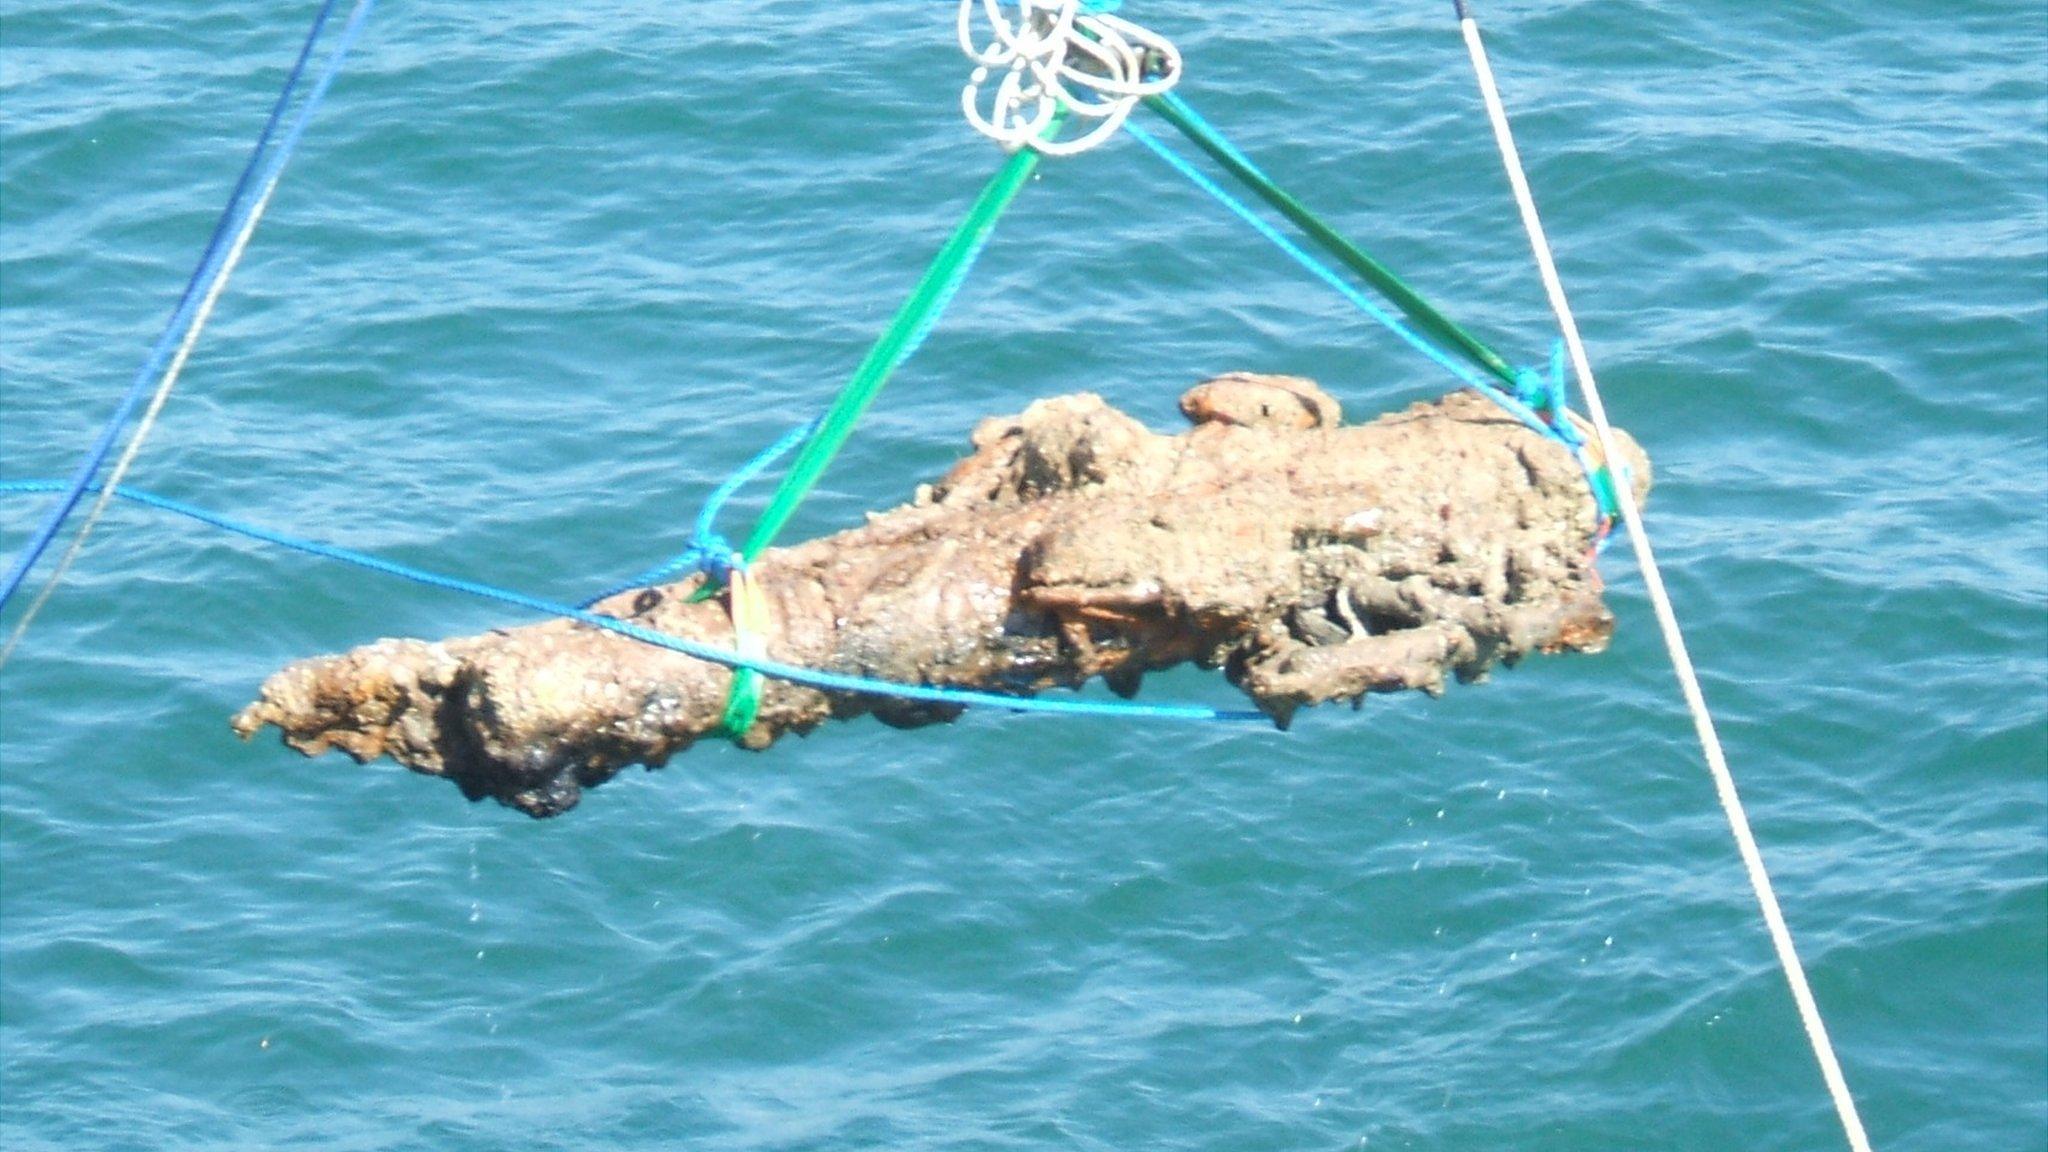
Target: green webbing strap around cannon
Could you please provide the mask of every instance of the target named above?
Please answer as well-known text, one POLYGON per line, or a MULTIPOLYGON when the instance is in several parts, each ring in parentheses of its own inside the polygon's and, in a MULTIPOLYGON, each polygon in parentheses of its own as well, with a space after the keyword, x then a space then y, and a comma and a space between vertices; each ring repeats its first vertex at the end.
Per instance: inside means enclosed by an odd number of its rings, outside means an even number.
POLYGON ((1147 98, 1147 105, 1353 272, 1362 277, 1429 334, 1511 387, 1517 382, 1517 371, 1499 354, 1433 306, 1393 272, 1331 228, 1226 141, 1204 119, 1174 93, 1147 98))
MULTIPOLYGON (((952 297, 958 292, 977 255, 987 243, 1000 216, 1027 182, 1041 158, 1037 150, 1026 148, 1013 153, 982 190, 967 215, 943 247, 824 416, 775 491, 735 562, 741 566, 770 547, 798 506, 818 482, 892 372, 920 344, 952 297)), ((741 667, 736 670, 723 722, 723 733, 736 739, 753 724, 760 700, 760 675, 741 667)))

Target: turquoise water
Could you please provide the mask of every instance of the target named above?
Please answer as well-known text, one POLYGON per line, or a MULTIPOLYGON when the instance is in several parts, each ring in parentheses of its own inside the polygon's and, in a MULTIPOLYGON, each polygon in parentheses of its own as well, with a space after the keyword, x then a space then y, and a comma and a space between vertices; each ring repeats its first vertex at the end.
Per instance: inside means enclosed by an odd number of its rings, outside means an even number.
MULTIPOLYGON (((541 824, 401 771, 236 742, 224 721, 281 662, 390 635, 450 635, 518 622, 498 609, 117 509, 0 680, 0 1143, 8 1148, 1829 1149, 1841 1142, 1623 548, 1606 562, 1623 628, 1605 657, 1536 661, 1483 687, 1308 716, 1289 734, 980 716, 911 735, 857 722, 755 756, 708 746, 541 824)), ((1659 463, 1651 524, 1784 901, 1875 1140, 1886 1151, 2048 1149, 2048 58, 2039 4, 1597 2, 1488 5, 1489 42, 1612 409, 1659 463)), ((710 485, 830 397, 997 159, 959 120, 949 7, 938 3, 399 4, 382 7, 310 135, 132 481, 236 516, 554 597, 573 598, 669 554, 710 485)), ((0 23, 0 478, 67 474, 132 373, 186 276, 311 16, 308 5, 7 0, 0 23)), ((1360 417, 1432 394, 1445 383, 1128 141, 1048 169, 1015 208, 952 314, 880 404, 792 533, 831 531, 942 470, 980 417, 1086 387, 1165 427, 1187 382, 1234 367, 1316 375, 1360 417)), ((1546 316, 1447 4, 1132 2, 1126 12, 1176 36, 1191 60, 1186 95, 1331 219, 1516 356, 1545 354, 1546 316)), ((1229 701, 1228 688, 1196 673, 1160 678, 1153 695, 1229 701)), ((0 505, 0 544, 18 548, 43 504, 0 505)))

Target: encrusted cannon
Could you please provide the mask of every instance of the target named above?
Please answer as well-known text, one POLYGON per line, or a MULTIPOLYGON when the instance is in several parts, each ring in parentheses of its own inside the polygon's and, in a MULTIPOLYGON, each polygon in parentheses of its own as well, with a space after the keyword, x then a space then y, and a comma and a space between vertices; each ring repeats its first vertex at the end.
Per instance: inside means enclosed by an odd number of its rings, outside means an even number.
MULTIPOLYGON (((1146 673, 1189 662, 1220 670, 1282 727, 1301 706, 1403 689, 1441 693, 1448 676, 1469 681, 1530 654, 1601 650, 1613 630, 1590 547, 1599 517, 1585 474, 1567 451, 1470 391, 1347 427, 1332 396, 1301 378, 1234 374, 1199 385, 1181 399, 1192 428, 1160 435, 1090 393, 1053 397, 979 426, 973 452, 903 506, 871 515, 863 526, 758 556, 749 569, 767 604, 766 651, 786 663, 895 682, 1029 694, 1076 687, 1096 677, 1128 698, 1146 673)), ((338 749, 364 761, 381 755, 540 817, 558 814, 631 763, 657 767, 719 727, 733 677, 727 668, 566 619, 444 642, 394 639, 285 667, 233 722, 245 737, 270 724, 307 755, 338 749)), ((769 681, 741 744, 763 750, 783 735, 866 714, 903 728, 951 719, 959 708, 769 681)), ((610 596, 595 609, 651 629, 730 649, 736 643, 726 592, 696 600, 705 576, 610 596)), ((1625 438, 1627 472, 1646 495, 1650 468, 1625 438)))

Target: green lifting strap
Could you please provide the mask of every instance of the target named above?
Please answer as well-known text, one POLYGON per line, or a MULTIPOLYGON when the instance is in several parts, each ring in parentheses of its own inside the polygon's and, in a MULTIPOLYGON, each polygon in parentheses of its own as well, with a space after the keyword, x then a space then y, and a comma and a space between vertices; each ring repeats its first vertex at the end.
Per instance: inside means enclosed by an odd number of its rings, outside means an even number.
POLYGON ((1512 387, 1516 382, 1517 372, 1502 356, 1441 312, 1385 266, 1330 227, 1226 141, 1205 120, 1175 94, 1147 97, 1146 104, 1338 260, 1373 286, 1428 333, 1512 387))
POLYGON ((757 556, 772 544, 802 500, 808 495, 850 435, 853 428, 893 372, 921 338, 959 288, 979 250, 986 244, 1001 213, 1015 198, 1037 166, 1041 154, 1028 147, 1013 154, 980 193, 965 219, 951 236, 828 411, 778 487, 742 550, 745 557, 757 556))
POLYGON ((718 734, 738 741, 753 724, 758 714, 762 690, 762 676, 752 668, 735 667, 726 707, 722 715, 718 734))
MULTIPOLYGON (((858 421, 895 370, 921 342, 960 287, 981 249, 986 245, 1002 212, 1012 203, 1038 165, 1041 153, 1028 147, 1013 154, 983 188, 973 205, 835 400, 773 494, 737 560, 741 565, 770 547, 803 499, 810 493, 851 434, 858 421)), ((761 696, 761 677, 754 670, 736 669, 722 723, 722 733, 737 740, 754 722, 761 696)), ((1057 120, 1047 131, 1057 132, 1057 120)))

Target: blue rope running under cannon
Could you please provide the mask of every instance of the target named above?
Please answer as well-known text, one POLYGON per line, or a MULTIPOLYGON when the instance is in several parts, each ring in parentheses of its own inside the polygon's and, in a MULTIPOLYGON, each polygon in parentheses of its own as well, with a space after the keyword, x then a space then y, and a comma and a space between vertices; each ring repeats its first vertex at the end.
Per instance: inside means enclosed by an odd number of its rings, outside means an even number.
MULTIPOLYGON (((205 524, 226 532, 326 560, 337 561, 423 585, 576 621, 645 643, 730 668, 745 668, 773 678, 822 690, 903 699, 956 707, 985 706, 1014 712, 1190 721, 1262 722, 1265 714, 1252 710, 1227 710, 1198 705, 1146 704, 1134 702, 1018 697, 983 691, 897 683, 800 667, 771 660, 749 658, 732 651, 669 635, 600 613, 468 579, 438 573, 326 543, 305 539, 239 521, 177 500, 124 487, 113 493, 117 498, 205 524)), ((63 490, 65 484, 52 480, 0 481, 0 496, 51 493, 63 490)))

